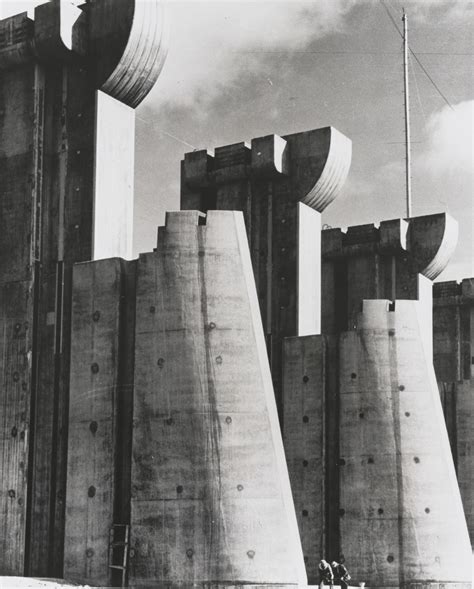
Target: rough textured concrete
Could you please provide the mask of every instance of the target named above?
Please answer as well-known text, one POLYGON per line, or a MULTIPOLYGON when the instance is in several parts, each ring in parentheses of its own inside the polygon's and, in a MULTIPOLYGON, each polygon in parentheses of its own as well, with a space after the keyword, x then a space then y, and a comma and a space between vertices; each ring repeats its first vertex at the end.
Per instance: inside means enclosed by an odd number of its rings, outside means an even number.
POLYGON ((133 234, 134 159, 135 114, 133 109, 100 91, 96 95, 97 105, 95 155, 94 169, 93 244, 92 258, 96 260, 117 256, 128 260, 132 258, 133 234))
POLYGON ((425 344, 423 319, 420 315, 420 302, 398 300, 394 303, 379 300, 365 302, 352 331, 343 334, 341 341, 340 384, 340 404, 341 550, 352 571, 354 579, 364 580, 368 586, 386 587, 391 586, 410 587, 419 586, 471 587, 471 549, 431 359, 425 344))
POLYGON ((283 382, 285 394, 283 399, 284 435, 285 450, 295 506, 308 578, 310 584, 319 582, 319 574, 317 568, 320 560, 326 556, 325 547, 325 507, 326 503, 325 490, 325 444, 326 349, 326 343, 323 336, 305 336, 285 339, 283 354, 284 359, 283 374, 283 382))
POLYGON ((306 248, 309 243, 313 250, 313 262, 319 258, 319 235, 320 213, 336 198, 346 179, 351 161, 351 142, 334 128, 328 127, 281 137, 273 135, 252 139, 251 146, 241 143, 216 148, 214 157, 204 151, 198 151, 186 154, 182 164, 181 205, 182 209, 220 209, 241 210, 244 214, 267 345, 278 408, 281 416, 282 400, 282 344, 285 337, 318 333, 319 324, 320 275, 317 262, 312 267, 306 248))
POLYGON ((133 349, 135 302, 135 262, 127 263, 117 258, 91 263, 85 263, 74 266, 72 311, 68 462, 66 506, 64 577, 70 580, 105 586, 112 584, 112 572, 109 568, 109 537, 113 524, 129 523, 130 479, 130 459, 133 393, 133 349))
POLYGON ((322 332, 328 339, 327 355, 329 359, 327 367, 326 426, 327 435, 326 458, 326 489, 332 498, 327 507, 327 531, 326 546, 328 553, 337 558, 340 549, 339 510, 338 500, 339 475, 338 420, 339 416, 338 349, 339 335, 352 327, 364 299, 405 299, 420 300, 424 342, 429 354, 432 345, 431 308, 432 303, 431 282, 444 268, 455 246, 457 235, 457 223, 445 213, 407 219, 398 219, 381 222, 379 227, 368 225, 349 227, 345 233, 340 228, 322 231, 322 332))
MULTIPOLYGON (((95 129, 101 129, 100 112, 96 109, 95 92, 101 88, 114 98, 134 107, 148 93, 159 72, 165 53, 163 30, 157 1, 136 4, 133 0, 100 0, 77 7, 71 3, 54 0, 36 7, 34 22, 24 14, 0 21, 0 283, 4 293, 15 290, 15 312, 8 308, 7 296, 0 303, 0 315, 5 323, 4 344, 7 354, 18 343, 19 327, 13 342, 9 335, 13 319, 27 329, 21 349, 27 359, 23 376, 5 354, 0 365, 1 378, 7 382, 14 373, 21 391, 15 398, 15 406, 9 399, 13 393, 5 389, 0 394, 0 404, 8 405, 3 430, 23 432, 21 460, 10 448, 3 466, 9 488, 1 496, 0 529, 5 531, 4 537, 15 537, 15 551, 0 549, 0 573, 62 576, 67 436, 71 278, 72 263, 91 259, 94 241, 93 230, 94 203, 98 204, 105 195, 94 193, 94 163, 103 146, 96 146, 95 129), (16 499, 14 518, 12 512, 13 493, 16 499), (107 22, 102 28, 105 40, 96 26, 107 22)), ((97 141, 115 141, 114 137, 98 134, 97 141)), ((1 443, 11 446, 11 439, 1 443)), ((122 219, 124 228, 129 221, 122 219)))
MULTIPOLYGON (((250 146, 242 143, 216 148, 214 157, 203 151, 186 154, 182 165, 181 208, 207 210, 211 208, 241 210, 244 214, 278 408, 285 439, 293 439, 295 426, 299 432, 299 416, 288 410, 293 401, 298 408, 308 401, 298 396, 304 391, 282 381, 286 360, 283 353, 284 337, 320 334, 321 304, 321 213, 338 195, 346 179, 351 161, 351 142, 332 127, 281 137, 274 135, 253 139, 250 146)), ((310 489, 310 477, 304 487, 300 489, 301 476, 299 472, 300 450, 295 442, 286 446, 304 551, 307 558, 308 575, 314 576, 314 562, 322 548, 321 541, 322 519, 318 521, 322 508, 318 491, 310 489), (304 509, 311 514, 311 526, 302 514, 304 509)), ((316 458, 324 453, 323 447, 314 447, 316 458)), ((307 350, 308 358, 319 353, 317 345, 313 351, 307 350)), ((313 461, 316 468, 319 459, 313 461)))
POLYGON ((472 545, 474 542, 474 429, 472 425, 474 412, 474 279, 464 279, 461 284, 455 282, 435 283, 433 294, 434 364, 459 484, 472 545))
POLYGON ((132 547, 130 569, 130 586, 196 584, 306 584, 306 576, 275 403, 243 217, 241 213, 218 211, 209 212, 206 219, 195 211, 168 214, 166 227, 159 230, 158 252, 139 256, 137 276, 136 353, 132 477, 132 547))

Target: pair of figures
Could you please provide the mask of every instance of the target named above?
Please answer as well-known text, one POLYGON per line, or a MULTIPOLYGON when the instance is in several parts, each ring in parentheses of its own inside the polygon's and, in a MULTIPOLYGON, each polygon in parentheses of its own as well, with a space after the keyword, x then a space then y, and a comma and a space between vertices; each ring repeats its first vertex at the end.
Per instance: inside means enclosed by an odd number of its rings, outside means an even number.
POLYGON ((351 578, 345 565, 334 561, 330 565, 326 560, 321 560, 318 567, 320 579, 320 589, 323 589, 325 584, 329 585, 332 588, 335 582, 341 586, 341 589, 348 589, 348 583, 351 578))

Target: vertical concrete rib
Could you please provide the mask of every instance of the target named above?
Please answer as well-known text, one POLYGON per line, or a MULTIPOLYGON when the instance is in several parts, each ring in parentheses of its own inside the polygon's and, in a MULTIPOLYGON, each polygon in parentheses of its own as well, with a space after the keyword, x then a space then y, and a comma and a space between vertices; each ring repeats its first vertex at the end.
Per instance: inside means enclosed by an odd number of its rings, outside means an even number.
POLYGON ((283 385, 285 393, 283 407, 284 427, 284 443, 304 557, 309 584, 317 584, 319 579, 318 568, 319 561, 326 556, 325 547, 325 470, 325 443, 326 351, 326 344, 324 336, 308 336, 285 339, 283 353, 283 385))
POLYGON ((130 307, 134 304, 134 288, 127 285, 130 280, 134 283, 134 261, 127 264, 118 258, 76 265, 74 269, 73 291, 71 368, 69 419, 68 469, 66 504, 65 554, 64 577, 69 580, 107 586, 112 582, 109 567, 109 536, 113 524, 128 524, 130 483, 130 458, 133 386, 130 341, 134 328, 130 307))

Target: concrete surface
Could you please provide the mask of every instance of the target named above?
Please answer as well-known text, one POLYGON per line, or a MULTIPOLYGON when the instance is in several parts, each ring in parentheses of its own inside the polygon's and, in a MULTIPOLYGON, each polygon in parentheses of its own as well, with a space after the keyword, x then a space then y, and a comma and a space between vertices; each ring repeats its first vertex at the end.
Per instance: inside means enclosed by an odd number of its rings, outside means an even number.
POLYGON ((340 387, 340 460, 341 500, 340 504, 341 550, 354 579, 364 579, 368 586, 392 586, 409 587, 420 583, 424 586, 471 587, 471 549, 431 359, 425 347, 419 302, 398 300, 392 305, 388 300, 364 301, 362 312, 357 317, 354 329, 343 334, 341 340, 340 387))
POLYGON ((210 211, 206 219, 195 210, 168 214, 165 228, 160 228, 157 252, 141 255, 138 262, 133 446, 130 581, 131 587, 191 584, 306 584, 306 576, 275 403, 244 222, 241 212, 210 211))
POLYGON ((331 126, 281 137, 272 135, 253 139, 250 146, 243 142, 216 148, 214 156, 203 150, 186 154, 182 166, 181 191, 181 208, 205 211, 212 209, 239 210, 243 212, 249 241, 255 278, 280 419, 282 414, 282 346, 284 337, 319 333, 320 272, 318 263, 320 246, 320 214, 338 195, 346 179, 351 161, 351 141, 331 126))
MULTIPOLYGON (((6 384, 0 393, 0 406, 5 406, 0 449, 4 457, 0 504, 0 573, 61 576, 63 560, 68 408, 71 277, 73 263, 92 259, 94 244, 93 214, 95 205, 97 230, 112 237, 112 225, 103 223, 104 197, 110 212, 110 197, 124 194, 125 207, 113 206, 114 216, 125 215, 130 208, 131 148, 124 150, 123 145, 133 145, 133 126, 129 112, 127 128, 119 133, 122 114, 107 108, 107 122, 95 103, 96 90, 102 88, 112 97, 134 108, 148 93, 161 69, 166 51, 159 0, 137 3, 133 0, 98 0, 78 8, 76 4, 55 0, 36 6, 34 22, 24 14, 0 21, 0 112, 0 319, 3 329, 3 354, 0 363, 0 377, 6 384), (113 174, 103 161, 104 141, 110 158, 110 143, 115 143, 122 158, 121 174, 113 174), (94 204, 94 165, 101 168, 96 175, 98 189, 94 204)), ((126 247, 115 251, 96 248, 97 255, 123 254, 131 238, 126 235, 126 247)), ((114 228, 113 237, 118 237, 123 216, 114 228)))
POLYGON ((433 313, 434 335, 434 364, 454 460, 464 508, 471 540, 474 545, 474 430, 473 426, 474 408, 474 279, 470 278, 458 283, 454 282, 438 283, 434 285, 433 299, 434 303, 433 313))
POLYGON ((285 450, 303 551, 309 583, 319 583, 319 574, 317 568, 321 559, 328 556, 326 552, 326 499, 326 483, 325 479, 326 465, 326 370, 327 361, 325 338, 319 335, 284 339, 283 362, 283 430, 285 450))

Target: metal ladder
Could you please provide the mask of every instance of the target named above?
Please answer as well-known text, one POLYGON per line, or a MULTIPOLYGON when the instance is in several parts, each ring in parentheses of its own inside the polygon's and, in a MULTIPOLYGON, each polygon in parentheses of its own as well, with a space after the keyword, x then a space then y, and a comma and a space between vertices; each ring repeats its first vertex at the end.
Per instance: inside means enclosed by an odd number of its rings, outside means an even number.
POLYGON ((121 571, 121 587, 127 587, 127 581, 129 549, 130 526, 127 524, 113 524, 109 534, 109 569, 113 571, 121 571))

